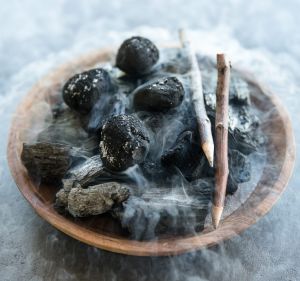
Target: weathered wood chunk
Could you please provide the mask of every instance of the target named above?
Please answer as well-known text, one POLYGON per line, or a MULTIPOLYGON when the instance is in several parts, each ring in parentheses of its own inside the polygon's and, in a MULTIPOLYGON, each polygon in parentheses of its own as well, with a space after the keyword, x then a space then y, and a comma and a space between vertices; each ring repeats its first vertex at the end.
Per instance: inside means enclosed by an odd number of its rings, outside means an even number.
MULTIPOLYGON (((83 217, 102 214, 110 210, 115 204, 119 204, 125 200, 129 197, 129 189, 125 186, 115 182, 107 182, 99 185, 91 186, 85 189, 81 188, 72 188, 68 196, 68 203, 67 208, 70 214, 75 217, 83 217)), ((65 197, 60 196, 61 203, 65 203, 65 197)))
POLYGON ((64 210, 67 208, 68 204, 68 196, 70 192, 71 189, 69 189, 61 188, 56 194, 55 208, 57 209, 64 210))
POLYGON ((21 155, 21 159, 28 172, 35 180, 47 183, 60 181, 63 176, 65 175, 71 164, 71 147, 62 144, 42 143, 29 144, 23 143, 23 149, 21 155))
POLYGON ((70 170, 69 170, 64 179, 62 180, 64 189, 69 190, 74 187, 81 186, 79 187, 85 188, 93 184, 98 183, 102 181, 122 179, 126 179, 126 175, 118 173, 114 173, 108 170, 104 167, 100 157, 100 155, 96 155, 79 164, 70 170))

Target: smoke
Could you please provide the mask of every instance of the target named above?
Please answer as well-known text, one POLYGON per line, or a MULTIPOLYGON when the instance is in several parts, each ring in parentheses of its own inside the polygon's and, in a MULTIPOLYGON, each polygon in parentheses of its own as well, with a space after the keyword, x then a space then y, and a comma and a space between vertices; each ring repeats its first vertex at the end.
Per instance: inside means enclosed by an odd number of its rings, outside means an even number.
POLYGON ((10 1, 1 5, 2 35, 0 47, 1 76, 0 115, 1 119, 0 176, 0 272, 3 280, 185 280, 193 281, 212 280, 300 280, 299 263, 299 193, 296 189, 299 182, 299 163, 297 163, 295 173, 289 187, 271 213, 242 235, 213 248, 176 257, 154 258, 143 258, 126 256, 105 252, 83 244, 59 232, 38 217, 19 193, 9 174, 6 161, 6 140, 12 115, 20 100, 35 82, 62 62, 100 47, 108 45, 117 45, 125 38, 133 34, 139 34, 153 38, 155 42, 167 43, 176 40, 176 25, 188 24, 193 29, 192 36, 201 52, 213 57, 218 50, 226 51, 230 55, 233 65, 237 65, 252 72, 281 98, 293 118, 295 134, 299 145, 299 112, 300 62, 298 24, 292 21, 298 18, 299 3, 295 1, 263 1, 246 2, 230 1, 225 5, 223 1, 212 3, 200 3, 173 1, 167 4, 156 2, 157 6, 149 13, 140 13, 142 6, 134 1, 114 2, 104 4, 93 2, 77 4, 66 1, 59 1, 56 5, 44 1, 39 3, 31 1, 24 3, 10 1), (178 13, 163 13, 162 10, 169 10, 169 4, 178 7, 178 13), (133 28, 146 22, 153 22, 152 27, 133 28), (167 26, 168 30, 157 26, 167 26))

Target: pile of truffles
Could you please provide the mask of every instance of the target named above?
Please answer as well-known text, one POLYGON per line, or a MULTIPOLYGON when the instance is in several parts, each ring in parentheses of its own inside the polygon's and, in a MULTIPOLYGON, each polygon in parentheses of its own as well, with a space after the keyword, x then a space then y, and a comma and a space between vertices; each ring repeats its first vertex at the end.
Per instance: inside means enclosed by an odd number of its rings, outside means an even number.
MULTIPOLYGON (((76 74, 68 80, 62 88, 60 102, 52 106, 52 117, 34 143, 24 143, 21 158, 30 176, 40 184, 60 184, 61 188, 56 195, 55 206, 58 212, 69 214, 75 217, 82 217, 100 215, 107 212, 132 234, 133 239, 150 239, 161 233, 189 233, 203 229, 210 204, 214 185, 214 169, 210 167, 201 149, 195 114, 191 101, 191 90, 189 86, 189 75, 190 67, 185 53, 179 48, 164 49, 160 51, 149 39, 137 36, 124 40, 117 53, 115 65, 109 68, 95 68, 76 74)), ((229 152, 229 174, 227 194, 234 194, 240 183, 249 181, 251 177, 251 163, 248 156, 262 146, 264 139, 260 133, 258 119, 251 106, 249 85, 233 71, 230 93, 229 152)), ((216 67, 209 59, 199 57, 198 62, 202 71, 203 89, 206 109, 213 127, 215 116, 216 67)))

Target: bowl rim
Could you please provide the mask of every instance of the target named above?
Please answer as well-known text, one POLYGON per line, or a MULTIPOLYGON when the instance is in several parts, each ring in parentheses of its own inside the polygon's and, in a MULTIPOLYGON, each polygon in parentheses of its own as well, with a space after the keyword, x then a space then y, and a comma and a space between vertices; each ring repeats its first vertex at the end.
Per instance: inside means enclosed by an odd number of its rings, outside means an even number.
POLYGON ((64 64, 37 82, 25 96, 17 108, 13 117, 10 129, 7 150, 7 158, 12 177, 13 177, 18 188, 22 194, 39 216, 59 230, 72 237, 80 241, 95 247, 105 250, 123 254, 139 256, 161 256, 176 255, 215 245, 225 240, 229 239, 242 232, 255 223, 268 212, 280 197, 281 194, 285 189, 292 174, 295 160, 295 140, 291 122, 288 114, 278 97, 254 78, 254 76, 244 71, 240 71, 244 79, 257 87, 269 98, 271 102, 276 108, 280 117, 284 124, 286 148, 281 170, 275 183, 272 187, 272 192, 269 192, 263 200, 253 209, 244 210, 247 206, 247 202, 251 196, 259 196, 255 193, 259 186, 260 181, 245 203, 241 205, 238 209, 222 220, 218 229, 214 230, 213 227, 207 227, 205 233, 201 233, 193 236, 177 236, 173 238, 164 239, 160 239, 153 241, 139 241, 97 233, 88 229, 69 220, 52 209, 40 200, 37 192, 33 192, 34 186, 20 160, 20 156, 18 152, 19 134, 14 128, 18 128, 20 120, 19 114, 26 113, 27 109, 32 105, 34 99, 37 95, 38 89, 42 86, 45 81, 53 81, 59 77, 59 73, 73 69, 77 66, 91 66, 98 62, 103 62, 108 60, 114 54, 110 48, 102 48, 64 64))

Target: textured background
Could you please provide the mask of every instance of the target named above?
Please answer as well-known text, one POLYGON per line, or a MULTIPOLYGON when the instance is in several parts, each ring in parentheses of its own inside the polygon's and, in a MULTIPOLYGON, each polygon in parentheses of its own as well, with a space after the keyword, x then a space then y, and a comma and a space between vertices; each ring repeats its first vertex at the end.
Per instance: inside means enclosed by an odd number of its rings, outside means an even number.
POLYGON ((145 1, 7 1, 1 0, 0 5, 0 172, 0 279, 4 281, 73 280, 187 280, 191 281, 210 280, 273 280, 300 280, 300 225, 298 221, 300 200, 299 187, 300 180, 299 163, 297 159, 294 175, 281 199, 268 215, 240 236, 217 247, 203 251, 172 258, 140 258, 124 256, 101 251, 78 242, 60 233, 37 216, 18 191, 9 173, 6 160, 6 145, 9 126, 12 114, 21 98, 39 78, 58 65, 78 55, 102 46, 117 45, 125 38, 133 34, 141 34, 149 37, 157 43, 176 41, 176 31, 179 26, 189 27, 200 51, 211 56, 219 50, 227 51, 234 64, 248 69, 280 96, 288 109, 293 120, 297 144, 299 144, 300 64, 299 1, 268 0, 240 1, 236 0, 224 1, 161 1, 157 0, 145 1))

